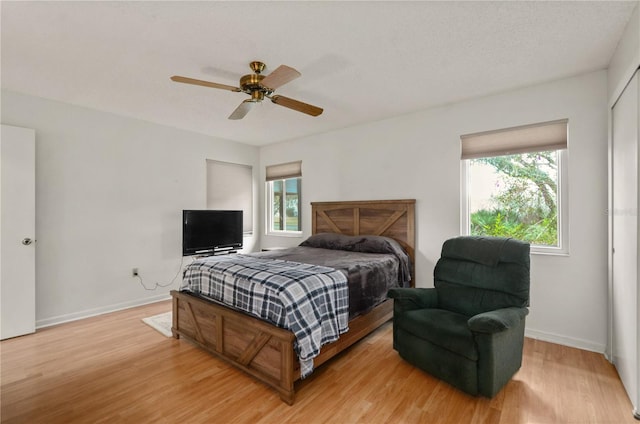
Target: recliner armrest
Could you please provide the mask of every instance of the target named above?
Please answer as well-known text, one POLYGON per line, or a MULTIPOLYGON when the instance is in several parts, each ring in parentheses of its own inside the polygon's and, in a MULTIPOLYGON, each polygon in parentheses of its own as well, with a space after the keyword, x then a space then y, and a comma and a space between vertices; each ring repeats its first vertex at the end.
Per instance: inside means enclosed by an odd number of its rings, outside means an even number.
POLYGON ((389 297, 394 299, 394 309, 397 311, 401 311, 428 308, 436 308, 438 304, 437 297, 437 291, 433 288, 393 288, 388 291, 388 297, 389 297))
POLYGON ((529 312, 527 308, 510 307, 501 309, 490 311, 476 315, 470 318, 467 323, 471 331, 483 333, 497 333, 516 326, 529 312))

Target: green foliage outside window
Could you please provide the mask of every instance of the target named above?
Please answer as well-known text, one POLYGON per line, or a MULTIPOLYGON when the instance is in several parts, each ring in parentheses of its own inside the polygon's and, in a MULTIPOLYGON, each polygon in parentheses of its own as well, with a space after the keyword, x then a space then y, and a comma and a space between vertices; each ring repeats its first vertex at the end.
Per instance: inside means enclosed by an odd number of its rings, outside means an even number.
POLYGON ((301 223, 299 219, 300 188, 301 182, 301 178, 291 178, 284 180, 276 180, 271 183, 272 196, 272 207, 271 211, 272 215, 271 228, 272 231, 301 231, 301 223))
POLYGON ((495 188, 488 204, 484 207, 471 212, 471 225, 470 231, 472 235, 481 235, 511 237, 529 242, 535 245, 558 246, 558 210, 557 151, 550 151, 475 159, 471 160, 470 166, 481 164, 488 165, 494 169, 496 177, 495 188))

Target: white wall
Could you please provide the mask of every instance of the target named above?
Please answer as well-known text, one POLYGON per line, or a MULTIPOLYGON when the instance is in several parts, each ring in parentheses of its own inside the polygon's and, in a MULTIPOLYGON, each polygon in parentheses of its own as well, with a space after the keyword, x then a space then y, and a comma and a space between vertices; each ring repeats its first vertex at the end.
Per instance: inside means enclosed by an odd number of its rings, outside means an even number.
MULTIPOLYGON (((131 275, 132 267, 138 267, 145 283, 150 286, 171 281, 180 269, 182 237, 181 219, 182 209, 206 209, 206 159, 252 165, 257 182, 258 151, 255 147, 49 100, 2 91, 2 124, 36 129, 36 282, 37 326, 43 326, 165 298, 181 281, 180 275, 170 287, 147 291, 131 275)), ((255 247, 258 235, 245 240, 247 251, 255 247)))
MULTIPOLYGON (((527 322, 527 335, 587 349, 603 352, 606 344, 607 276, 607 73, 600 71, 497 95, 454 104, 373 123, 264 147, 260 149, 261 177, 264 181, 264 165, 302 159, 303 169, 302 195, 303 199, 302 217, 310 217, 310 201, 416 198, 417 239, 416 262, 417 286, 428 287, 433 285, 432 271, 444 240, 460 234, 460 135, 564 118, 569 118, 569 174, 570 256, 532 255, 531 309, 527 322)), ((288 238, 262 235, 262 247, 298 245, 302 238, 288 238)), ((303 222, 303 236, 310 234, 310 223, 308 219, 303 222)), ((260 202, 264 205, 264 184, 262 184, 260 202)))
POLYGON ((636 1, 636 6, 612 57, 610 63, 608 71, 608 82, 609 104, 611 107, 620 95, 633 74, 640 64, 640 1, 636 1))

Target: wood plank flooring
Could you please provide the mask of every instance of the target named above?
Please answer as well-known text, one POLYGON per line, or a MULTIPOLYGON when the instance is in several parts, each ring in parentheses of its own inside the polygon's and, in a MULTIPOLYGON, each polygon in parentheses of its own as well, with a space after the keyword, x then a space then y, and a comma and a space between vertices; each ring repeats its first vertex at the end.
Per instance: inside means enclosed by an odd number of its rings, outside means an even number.
POLYGON ((494 399, 471 397, 409 365, 391 347, 391 327, 389 323, 315 371, 311 377, 297 384, 295 405, 287 407, 276 393, 232 367, 184 341, 165 337, 142 322, 141 318, 171 310, 170 301, 154 304, 39 330, 36 334, 0 342, 1 423, 396 423, 639 423, 632 418, 631 404, 613 367, 599 354, 534 340, 526 339, 523 367, 494 399))

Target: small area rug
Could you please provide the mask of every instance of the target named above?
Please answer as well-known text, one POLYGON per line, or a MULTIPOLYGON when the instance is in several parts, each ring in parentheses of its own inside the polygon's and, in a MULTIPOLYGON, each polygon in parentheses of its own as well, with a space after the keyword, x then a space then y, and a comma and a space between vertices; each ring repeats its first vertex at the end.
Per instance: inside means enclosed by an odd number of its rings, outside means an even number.
POLYGON ((172 312, 170 311, 168 312, 148 317, 142 319, 142 321, 167 337, 172 337, 171 326, 172 328, 172 312))

